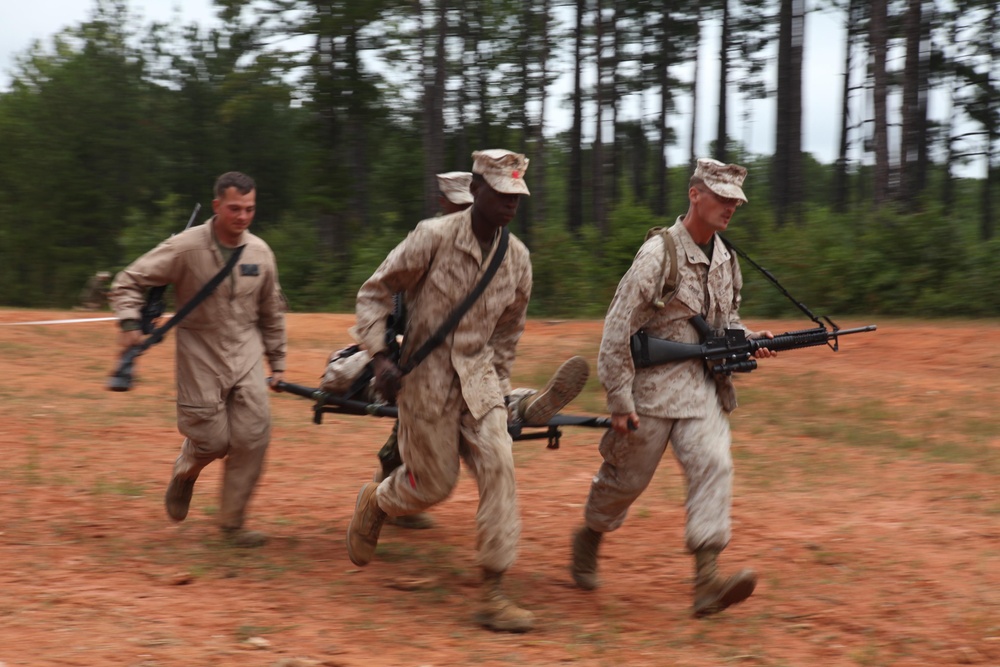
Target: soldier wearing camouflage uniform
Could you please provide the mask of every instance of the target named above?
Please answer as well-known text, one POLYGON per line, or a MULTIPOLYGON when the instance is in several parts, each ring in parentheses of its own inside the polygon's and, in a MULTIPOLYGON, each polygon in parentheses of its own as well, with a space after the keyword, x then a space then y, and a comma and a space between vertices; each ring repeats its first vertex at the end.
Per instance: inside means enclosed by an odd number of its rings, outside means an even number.
POLYGON ((529 161, 523 156, 501 149, 473 153, 472 206, 464 211, 422 221, 389 255, 359 291, 357 299, 357 324, 352 333, 373 356, 377 391, 390 400, 398 398, 400 451, 403 463, 380 483, 369 482, 360 489, 347 538, 348 555, 357 566, 371 562, 385 517, 420 512, 448 498, 458 480, 461 459, 477 481, 480 500, 476 518, 478 557, 483 576, 483 597, 478 619, 488 629, 519 632, 531 629, 534 615, 513 603, 501 590, 502 575, 515 561, 521 527, 511 440, 504 397, 510 393, 510 375, 518 341, 524 329, 533 275, 528 250, 520 240, 510 234, 508 251, 487 288, 441 345, 405 377, 386 353, 385 321, 393 309, 393 295, 403 291, 407 309, 407 339, 416 343, 403 349, 402 362, 441 325, 478 282, 498 246, 501 230, 515 217, 520 197, 529 193, 523 177, 529 161))
MULTIPOLYGON (((589 366, 583 357, 574 356, 563 363, 541 391, 529 388, 515 388, 506 399, 509 423, 543 426, 581 392, 589 376, 589 366)), ((344 395, 351 390, 372 359, 366 351, 353 346, 335 351, 329 357, 320 388, 337 395, 344 395)), ((439 190, 439 206, 442 216, 466 210, 474 201, 470 188, 473 176, 472 172, 448 172, 437 175, 439 190)), ((378 454, 381 464, 375 472, 374 481, 379 484, 401 461, 399 453, 397 420, 388 439, 378 454)), ((386 523, 408 529, 428 529, 434 526, 433 520, 427 512, 387 517, 386 523)), ((359 399, 373 403, 383 402, 383 398, 376 393, 373 382, 360 390, 359 399)))
MULTIPOLYGON (((716 559, 731 540, 730 514, 733 470, 727 414, 737 407, 731 378, 716 379, 700 358, 636 370, 630 353, 630 337, 641 329, 651 336, 683 343, 700 343, 699 336, 689 320, 700 313, 713 329, 743 328, 751 338, 773 337, 769 331, 750 332, 739 319, 742 279, 738 262, 715 232, 725 231, 736 208, 747 200, 741 187, 747 171, 743 167, 700 158, 689 184, 689 210, 668 231, 673 240, 669 244, 662 233, 653 235, 644 243, 618 287, 607 314, 598 359, 598 374, 606 390, 613 423, 599 445, 604 462, 592 482, 584 513, 584 524, 573 534, 571 575, 578 586, 589 590, 597 587, 597 553, 603 535, 622 526, 630 506, 649 485, 669 441, 687 479, 686 547, 695 557, 694 615, 699 617, 718 612, 751 596, 757 577, 750 569, 725 578, 717 574, 716 559), (664 286, 672 263, 676 262, 676 289, 664 295, 664 286)), ((759 358, 773 355, 764 348, 756 353, 759 358)))

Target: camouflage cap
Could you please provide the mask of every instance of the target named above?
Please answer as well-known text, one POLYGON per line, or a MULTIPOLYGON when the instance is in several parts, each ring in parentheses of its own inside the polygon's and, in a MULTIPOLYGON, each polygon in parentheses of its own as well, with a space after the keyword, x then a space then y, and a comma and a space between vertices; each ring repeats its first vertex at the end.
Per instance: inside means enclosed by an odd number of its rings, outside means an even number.
POLYGON ((464 205, 473 203, 473 198, 470 188, 472 177, 472 172, 463 172, 456 171, 437 174, 439 189, 442 195, 452 203, 458 205, 464 205))
POLYGON ((739 199, 746 203, 748 200, 741 187, 747 174, 747 169, 739 165, 733 164, 725 164, 717 160, 709 158, 699 158, 693 177, 701 179, 710 190, 722 197, 739 199))
POLYGON ((493 189, 501 193, 531 195, 529 190, 523 179, 529 164, 529 159, 522 154, 516 153, 503 149, 491 149, 473 152, 473 173, 480 174, 493 189))

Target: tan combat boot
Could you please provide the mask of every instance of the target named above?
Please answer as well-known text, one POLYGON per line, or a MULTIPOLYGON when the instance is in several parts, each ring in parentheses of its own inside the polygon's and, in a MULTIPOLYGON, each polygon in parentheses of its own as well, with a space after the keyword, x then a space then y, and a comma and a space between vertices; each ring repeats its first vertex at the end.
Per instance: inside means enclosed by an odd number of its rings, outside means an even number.
POLYGON ((563 363, 543 389, 527 399, 518 408, 519 416, 526 425, 544 425, 578 395, 584 387, 589 376, 589 366, 582 356, 574 356, 563 363))
POLYGON ((599 585, 597 574, 597 563, 598 549, 604 533, 595 531, 584 525, 575 532, 572 543, 572 560, 571 571, 573 579, 577 586, 585 590, 595 590, 599 585))
POLYGON ((165 504, 166 510, 171 519, 178 522, 184 521, 188 513, 195 483, 197 478, 197 473, 193 478, 175 474, 171 479, 165 495, 165 504))
POLYGON ((516 632, 526 632, 534 628, 534 614, 527 610, 520 608, 503 593, 501 589, 502 573, 490 571, 483 569, 483 583, 482 606, 476 617, 477 622, 487 628, 495 631, 516 632))
POLYGON ((347 549, 349 557, 354 564, 360 566, 368 564, 373 559, 382 525, 387 515, 377 504, 376 492, 379 485, 373 483, 366 483, 359 492, 354 513, 348 528, 347 541, 347 549))
MULTIPOLYGON (((426 512, 421 512, 410 515, 403 515, 396 517, 387 517, 384 523, 407 529, 429 529, 434 527, 435 523, 431 516, 426 512)), ((377 484, 381 483, 385 478, 382 466, 379 466, 373 476, 373 481, 377 484)))
POLYGON ((717 574, 717 558, 720 551, 712 550, 702 550, 695 553, 696 569, 695 591, 693 613, 695 617, 702 617, 717 613, 748 598, 755 589, 757 578, 753 570, 744 569, 725 579, 717 574))
POLYGON ((255 548, 263 546, 267 543, 268 539, 267 535, 260 531, 239 528, 221 527, 223 538, 229 545, 242 548, 255 548))

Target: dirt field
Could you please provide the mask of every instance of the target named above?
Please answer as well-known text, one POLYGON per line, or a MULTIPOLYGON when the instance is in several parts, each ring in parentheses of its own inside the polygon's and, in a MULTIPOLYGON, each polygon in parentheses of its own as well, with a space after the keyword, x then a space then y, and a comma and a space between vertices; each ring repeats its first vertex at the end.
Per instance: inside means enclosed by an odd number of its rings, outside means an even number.
MULTIPOLYGON (((358 488, 374 471, 376 451, 392 426, 387 420, 336 415, 314 425, 308 400, 288 395, 274 395, 275 428, 268 466, 250 511, 251 526, 269 532, 272 541, 260 550, 230 549, 220 541, 213 522, 222 465, 216 462, 201 475, 188 520, 176 525, 166 517, 161 500, 181 439, 175 430, 172 339, 140 358, 138 384, 130 394, 103 390, 114 356, 112 322, 41 326, 0 326, 0 453, 0 666, 97 665, 401 666, 488 665, 1000 665, 1000 324, 878 321, 878 332, 843 338, 838 354, 823 348, 786 352, 738 381, 742 406, 733 416, 735 472, 734 539, 720 562, 725 570, 750 565, 761 575, 756 594, 744 604, 705 621, 691 619, 692 564, 683 544, 683 479, 669 454, 622 529, 606 538, 600 565, 604 587, 591 593, 574 589, 567 571, 570 533, 580 518, 590 479, 599 465, 598 430, 567 427, 557 451, 538 440, 515 443, 524 529, 519 560, 507 577, 509 593, 538 616, 539 630, 525 635, 491 634, 472 623, 479 589, 474 559, 475 484, 464 475, 451 499, 432 510, 438 527, 417 533, 386 526, 373 564, 357 569, 346 556, 344 538, 358 488)), ((540 385, 562 359, 577 352, 595 363, 601 322, 530 322, 515 369, 517 384, 540 385)), ((314 386, 329 351, 346 343, 347 315, 290 315, 290 381, 314 386)), ((604 398, 594 378, 571 412, 602 415, 604 398)), ((80 313, 0 310, 0 323, 75 317, 80 313)), ((802 322, 752 322, 778 332, 804 327, 802 322)), ((871 321, 839 321, 846 328, 871 321)))

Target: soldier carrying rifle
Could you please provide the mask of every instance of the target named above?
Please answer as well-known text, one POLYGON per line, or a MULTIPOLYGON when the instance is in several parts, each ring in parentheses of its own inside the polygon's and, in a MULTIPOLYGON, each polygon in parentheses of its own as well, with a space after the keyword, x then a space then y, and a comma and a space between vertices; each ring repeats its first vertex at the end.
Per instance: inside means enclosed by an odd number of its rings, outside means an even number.
MULTIPOLYGON (((696 561, 694 615, 702 616, 718 612, 751 596, 757 577, 750 569, 726 578, 718 574, 716 560, 731 538, 730 514, 733 468, 730 450, 731 439, 727 414, 737 407, 730 375, 713 373, 700 358, 637 369, 631 353, 630 338, 642 329, 652 336, 684 343, 700 342, 690 319, 701 314, 714 330, 741 328, 750 339, 773 338, 771 331, 752 332, 739 321, 742 279, 737 259, 718 234, 726 229, 737 207, 748 201, 741 187, 747 172, 744 167, 701 158, 688 186, 689 209, 671 228, 650 235, 621 281, 607 313, 598 360, 598 374, 606 390, 613 423, 599 445, 604 461, 591 485, 584 512, 584 524, 573 534, 571 575, 578 586, 588 590, 597 588, 597 552, 603 536, 621 527, 630 506, 649 485, 669 441, 688 481, 686 544, 696 561)), ((762 347, 753 356, 766 358, 774 353, 762 347)))
MULTIPOLYGON (((218 518, 224 537, 237 546, 252 547, 264 544, 267 536, 244 527, 245 511, 261 473, 271 433, 270 408, 262 360, 265 355, 271 368, 273 390, 283 378, 286 352, 285 303, 281 294, 274 254, 264 241, 248 231, 256 211, 256 184, 249 176, 231 171, 216 179, 213 218, 172 237, 130 264, 114 279, 110 299, 121 326, 119 342, 125 351, 141 349, 146 289, 173 284, 179 311, 168 324, 177 323, 177 406, 178 428, 185 438, 165 495, 166 512, 176 522, 187 517, 195 483, 202 469, 216 459, 226 458, 218 518)), ((132 382, 127 373, 119 371, 112 380, 125 380, 110 387, 123 391, 132 382)), ((150 338, 161 337, 165 327, 156 330, 150 338)))

